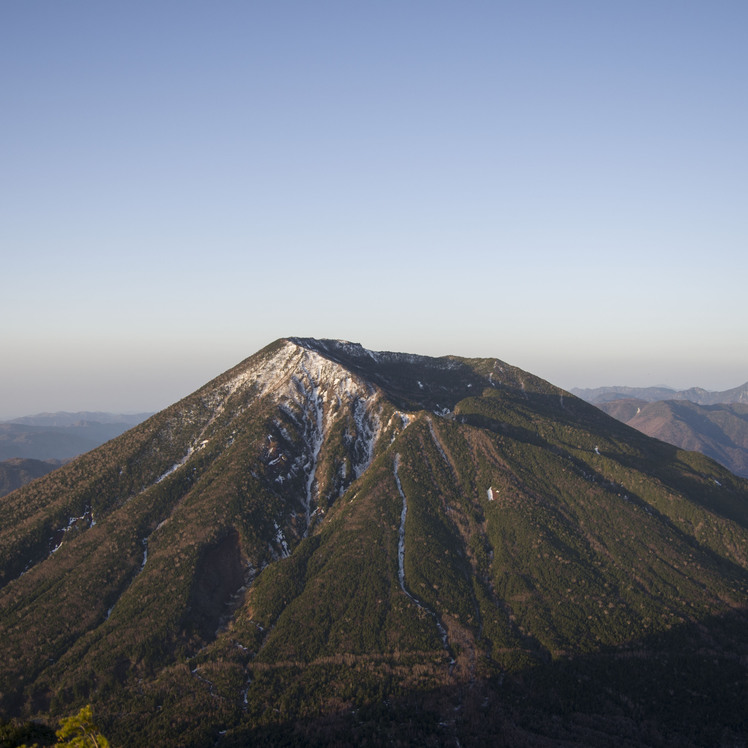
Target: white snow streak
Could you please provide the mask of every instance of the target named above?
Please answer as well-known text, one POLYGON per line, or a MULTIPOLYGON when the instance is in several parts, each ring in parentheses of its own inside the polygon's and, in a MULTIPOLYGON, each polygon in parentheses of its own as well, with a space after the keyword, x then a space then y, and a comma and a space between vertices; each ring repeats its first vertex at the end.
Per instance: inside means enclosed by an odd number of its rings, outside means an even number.
POLYGON ((404 593, 415 602, 415 600, 405 587, 404 560, 405 544, 405 525, 407 514, 407 501, 400 482, 398 471, 399 471, 400 455, 396 454, 394 460, 394 476, 398 490, 402 499, 402 505, 401 518, 399 530, 398 553, 398 573, 400 586, 404 593))
POLYGON ((353 415, 356 428, 356 437, 357 441, 360 446, 359 450, 362 454, 362 459, 353 465, 354 478, 359 478, 372 462, 376 443, 378 439, 380 428, 379 420, 376 417, 372 420, 367 419, 366 404, 366 400, 362 399, 357 399, 354 404, 353 415))
POLYGON ((276 535, 275 539, 278 544, 282 550, 282 557, 287 558, 290 554, 290 550, 283 532, 278 523, 274 521, 274 527, 276 531, 276 535))
POLYGON ((187 452, 183 458, 178 462, 173 465, 166 471, 160 476, 159 476, 155 482, 157 484, 161 482, 165 479, 170 475, 183 466, 187 462, 194 452, 194 448, 190 445, 187 452))
POLYGON ((143 571, 147 562, 148 556, 148 536, 142 540, 143 550, 144 548, 143 557, 141 564, 138 574, 143 571))
POLYGON ((324 424, 323 401, 317 385, 304 364, 302 362, 301 367, 310 384, 309 391, 300 380, 296 380, 304 395, 305 401, 305 409, 309 418, 310 428, 307 437, 307 443, 311 451, 310 461, 305 465, 308 472, 307 476, 306 495, 304 501, 306 524, 304 535, 306 537, 311 519, 311 508, 314 498, 313 494, 319 455, 324 439, 324 424))
MULTIPOLYGON (((275 388, 274 395, 278 406, 294 425, 295 439, 278 421, 274 424, 288 444, 297 443, 300 435, 304 447, 298 458, 289 463, 289 474, 276 476, 275 481, 281 484, 299 470, 303 471, 305 482, 304 492, 300 499, 306 523, 304 537, 308 532, 321 488, 318 482, 318 464, 325 437, 333 423, 340 418, 351 418, 353 422, 352 436, 347 443, 350 449, 350 471, 341 465, 339 476, 341 481, 357 479, 371 463, 381 429, 377 411, 379 395, 356 376, 342 366, 314 350, 298 350, 292 364, 294 373, 287 374, 286 379, 275 388)), ((280 456, 273 454, 269 467, 277 464, 280 456)), ((341 493, 346 485, 340 484, 341 493)))
POLYGON ((447 633, 445 628, 439 620, 435 612, 430 609, 421 601, 408 591, 405 582, 404 557, 405 557, 405 526, 407 515, 407 500, 403 490, 399 477, 400 454, 396 454, 394 460, 394 477, 398 490, 403 502, 399 532, 398 549, 398 572, 399 582, 402 590, 412 602, 431 616, 439 632, 444 649, 449 653, 447 633))
POLYGON ((452 471, 452 466, 447 456, 437 435, 431 418, 428 418, 427 420, 433 441, 443 459, 450 469, 452 471))
POLYGON ((195 452, 205 447, 210 441, 204 437, 208 430, 224 412, 228 401, 238 390, 251 386, 256 387, 259 395, 277 387, 280 381, 287 377, 292 358, 299 353, 296 345, 286 341, 276 353, 266 361, 237 373, 227 382, 220 385, 203 397, 203 403, 213 411, 211 417, 201 430, 194 442, 189 447, 184 457, 169 468, 155 482, 159 483, 186 464, 195 452))
MULTIPOLYGON (((67 533, 75 527, 77 523, 83 520, 89 520, 89 528, 94 526, 95 522, 93 518, 92 510, 88 507, 84 513, 84 514, 78 517, 70 517, 68 520, 67 525, 61 528, 58 532, 62 532, 62 536, 57 544, 50 550, 50 555, 59 550, 63 543, 67 533)), ((53 539, 57 533, 50 538, 53 539)))

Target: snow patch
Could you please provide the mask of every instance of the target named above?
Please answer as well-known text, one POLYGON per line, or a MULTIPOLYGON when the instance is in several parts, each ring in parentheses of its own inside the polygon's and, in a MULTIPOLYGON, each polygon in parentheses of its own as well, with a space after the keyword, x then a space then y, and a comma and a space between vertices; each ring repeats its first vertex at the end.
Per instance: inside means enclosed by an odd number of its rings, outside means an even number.
POLYGON ((301 366, 311 385, 309 391, 299 379, 295 380, 303 390, 309 427, 306 434, 307 445, 311 452, 311 457, 306 467, 308 472, 307 477, 306 494, 304 504, 306 519, 305 537, 308 532, 311 515, 311 508, 314 498, 313 494, 319 455, 324 439, 323 405, 318 386, 315 382, 303 362, 301 366))
POLYGON ((390 443, 394 442, 395 438, 408 427, 412 420, 412 416, 406 413, 399 411, 394 411, 387 423, 384 429, 386 431, 393 427, 393 419, 398 418, 401 420, 400 431, 396 425, 390 439, 390 443))
MULTIPOLYGON (((323 355, 326 351, 339 352, 339 345, 334 341, 316 341, 304 339, 290 339, 298 345, 292 363, 293 367, 275 389, 272 397, 287 418, 288 430, 276 419, 274 426, 289 446, 301 446, 299 457, 294 460, 287 474, 275 477, 275 481, 280 485, 303 472, 304 490, 299 499, 306 522, 304 537, 308 532, 314 506, 319 501, 318 464, 325 439, 335 421, 341 418, 352 420, 352 428, 347 429, 347 445, 350 450, 350 465, 341 466, 335 485, 344 490, 346 481, 354 480, 361 475, 372 462, 381 427, 377 409, 380 397, 374 389, 334 360, 323 355)), ((358 356, 369 355, 359 346, 353 346, 358 356)), ((269 458, 274 466, 279 455, 272 451, 269 458)))
POLYGON ((148 557, 148 537, 144 537, 142 541, 143 549, 143 556, 140 568, 137 573, 141 573, 144 569, 146 565, 148 557))
POLYGON ((360 398, 354 401, 353 414, 356 430, 356 442, 354 448, 354 453, 361 456, 360 460, 354 463, 352 467, 355 478, 359 478, 372 462, 375 448, 379 436, 380 426, 379 420, 376 416, 367 418, 367 401, 360 398))
MULTIPOLYGON (((51 543, 58 539, 50 551, 50 555, 58 551, 62 545, 67 534, 80 522, 88 521, 88 528, 93 527, 95 523, 91 509, 87 507, 82 515, 69 517, 67 524, 57 530, 50 539, 51 543)), ((27 566, 24 573, 29 567, 27 566)))
POLYGON ((180 468, 188 461, 194 452, 194 449, 191 445, 183 458, 178 462, 173 465, 166 471, 160 476, 159 476, 155 482, 157 484, 161 482, 180 468))
POLYGON ((275 542, 280 546, 281 550, 281 555, 284 559, 290 556, 290 550, 283 532, 282 530, 276 521, 274 521, 274 528, 276 532, 275 538, 275 542))

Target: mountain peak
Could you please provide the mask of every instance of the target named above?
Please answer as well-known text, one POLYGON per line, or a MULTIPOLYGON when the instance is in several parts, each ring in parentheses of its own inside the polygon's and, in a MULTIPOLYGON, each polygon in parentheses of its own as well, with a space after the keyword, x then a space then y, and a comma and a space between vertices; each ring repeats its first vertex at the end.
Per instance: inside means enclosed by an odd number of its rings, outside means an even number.
POLYGON ((287 340, 306 349, 315 351, 324 355, 346 355, 359 358, 364 358, 368 357, 375 361, 377 360, 375 354, 358 343, 337 339, 320 339, 300 337, 289 337, 287 340))
POLYGON ((106 732, 122 745, 373 744, 613 744, 624 734, 628 745, 740 743, 748 628, 748 484, 706 458, 650 439, 541 379, 495 359, 441 358, 373 351, 346 340, 280 339, 130 431, 3 498, 0 532, 0 712, 24 719, 56 719, 91 702, 106 732))
POLYGON ((353 365, 364 363, 368 364, 395 363, 419 363, 437 368, 449 368, 455 366, 455 357, 434 357, 410 353, 387 351, 376 351, 366 348, 361 343, 337 339, 320 339, 292 337, 286 339, 294 344, 341 362, 346 362, 353 365))

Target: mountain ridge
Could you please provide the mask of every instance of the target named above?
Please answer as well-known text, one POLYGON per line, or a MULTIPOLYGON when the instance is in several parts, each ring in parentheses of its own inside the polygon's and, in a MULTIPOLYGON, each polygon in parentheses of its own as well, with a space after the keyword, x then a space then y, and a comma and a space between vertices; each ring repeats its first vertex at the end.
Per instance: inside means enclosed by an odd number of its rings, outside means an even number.
POLYGON ((478 744, 508 742, 607 745, 617 733, 634 745, 650 744, 657 729, 684 744, 746 736, 739 705, 744 694, 748 593, 748 484, 707 458, 650 439, 542 379, 495 359, 434 358, 373 351, 345 342, 289 338, 278 340, 116 439, 2 499, 5 522, 0 530, 0 626, 6 656, 0 666, 0 708, 17 717, 51 719, 91 700, 104 729, 123 744, 240 745, 253 740, 313 744, 355 740, 478 744), (656 683, 624 664, 644 658, 677 695, 677 709, 652 694, 656 683), (553 683, 557 677, 580 697, 573 705, 553 683), (700 724, 707 703, 719 720, 700 724), (603 677, 613 667, 621 682, 603 677))
POLYGON ((701 405, 712 405, 726 403, 748 403, 748 381, 737 387, 722 391, 709 391, 699 387, 694 387, 683 390, 677 390, 667 387, 647 387, 607 386, 595 388, 574 388, 570 391, 578 397, 594 404, 598 404, 621 399, 637 399, 649 402, 671 400, 685 400, 701 405))
POLYGON ((0 461, 17 458, 44 460, 67 460, 86 452, 119 435, 143 420, 151 414, 120 414, 96 412, 56 413, 43 413, 0 422, 0 461))

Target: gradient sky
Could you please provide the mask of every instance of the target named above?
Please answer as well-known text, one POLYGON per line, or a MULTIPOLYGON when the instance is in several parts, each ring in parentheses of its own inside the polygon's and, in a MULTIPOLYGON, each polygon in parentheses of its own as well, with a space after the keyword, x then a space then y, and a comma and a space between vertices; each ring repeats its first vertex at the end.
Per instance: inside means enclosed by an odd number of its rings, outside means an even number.
POLYGON ((350 339, 373 349, 498 357, 568 388, 609 384, 734 387, 748 380, 748 49, 748 2, 721 0, 442 2, 438 0, 339 2, 7 0, 0 4, 0 330, 0 418, 53 410, 154 411, 177 400, 279 336, 296 335, 350 339))

